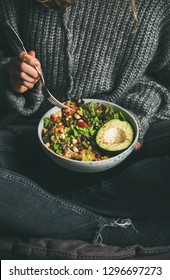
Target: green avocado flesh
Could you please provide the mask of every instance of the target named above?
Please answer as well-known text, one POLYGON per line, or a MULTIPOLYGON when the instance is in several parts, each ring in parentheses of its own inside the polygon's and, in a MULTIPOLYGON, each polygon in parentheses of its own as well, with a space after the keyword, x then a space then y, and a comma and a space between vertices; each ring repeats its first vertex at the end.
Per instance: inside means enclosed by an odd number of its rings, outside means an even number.
POLYGON ((107 151, 120 151, 125 149, 129 147, 133 140, 134 134, 132 126, 126 121, 122 121, 118 119, 113 119, 103 125, 99 130, 96 136, 96 142, 99 147, 107 151))

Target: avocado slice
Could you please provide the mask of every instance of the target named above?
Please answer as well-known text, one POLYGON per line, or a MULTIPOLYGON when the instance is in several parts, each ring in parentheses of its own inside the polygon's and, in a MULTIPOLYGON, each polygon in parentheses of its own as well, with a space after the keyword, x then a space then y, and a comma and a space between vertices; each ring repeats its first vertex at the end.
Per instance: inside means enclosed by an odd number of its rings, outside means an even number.
POLYGON ((134 134, 132 126, 126 121, 124 121, 117 119, 112 119, 106 123, 101 127, 97 133, 96 138, 96 142, 99 147, 107 151, 113 151, 111 152, 121 151, 129 147, 133 140, 134 134))

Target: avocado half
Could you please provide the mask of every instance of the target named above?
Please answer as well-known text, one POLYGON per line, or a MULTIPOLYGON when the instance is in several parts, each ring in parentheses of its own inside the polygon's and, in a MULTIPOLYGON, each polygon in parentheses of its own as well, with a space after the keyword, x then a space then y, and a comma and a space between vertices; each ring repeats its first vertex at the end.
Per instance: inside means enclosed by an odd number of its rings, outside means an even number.
POLYGON ((132 126, 126 121, 122 121, 118 119, 114 119, 109 121, 102 126, 97 133, 96 138, 96 142, 99 147, 107 151, 115 152, 117 151, 121 151, 129 147, 133 140, 134 134, 132 126))

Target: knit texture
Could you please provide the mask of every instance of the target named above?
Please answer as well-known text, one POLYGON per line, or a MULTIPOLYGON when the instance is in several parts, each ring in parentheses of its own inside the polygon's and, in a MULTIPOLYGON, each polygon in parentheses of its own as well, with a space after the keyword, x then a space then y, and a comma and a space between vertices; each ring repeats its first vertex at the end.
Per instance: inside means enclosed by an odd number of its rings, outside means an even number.
POLYGON ((0 0, 0 96, 2 109, 7 113, 0 123, 4 126, 10 125, 14 127, 21 123, 26 125, 37 124, 40 118, 51 106, 46 99, 46 94, 38 83, 35 87, 24 94, 15 93, 9 86, 7 71, 7 64, 10 58, 14 56, 17 51, 21 51, 17 46, 13 47, 5 31, 4 24, 9 24, 16 30, 22 39, 27 50, 35 50, 37 56, 41 63, 47 86, 60 101, 65 101, 75 96, 83 98, 97 98, 114 102, 133 112, 138 121, 140 129, 140 139, 142 140, 150 124, 156 121, 170 118, 170 0, 148 0, 136 1, 139 17, 138 23, 134 19, 129 0, 77 0, 76 5, 59 11, 54 10, 44 7, 35 0, 0 0))

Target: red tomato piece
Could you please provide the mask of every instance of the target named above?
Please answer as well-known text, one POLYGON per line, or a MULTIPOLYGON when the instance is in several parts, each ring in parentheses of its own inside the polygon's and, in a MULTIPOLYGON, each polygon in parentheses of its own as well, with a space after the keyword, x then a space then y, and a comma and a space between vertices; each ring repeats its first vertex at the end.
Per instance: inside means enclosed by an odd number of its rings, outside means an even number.
POLYGON ((80 122, 80 121, 76 124, 80 127, 83 127, 88 128, 89 125, 85 122, 83 121, 80 122))
POLYGON ((61 117, 51 117, 50 120, 54 123, 58 121, 61 121, 61 117))
POLYGON ((58 132, 62 129, 64 129, 64 125, 59 125, 61 126, 56 127, 56 132, 58 132))

